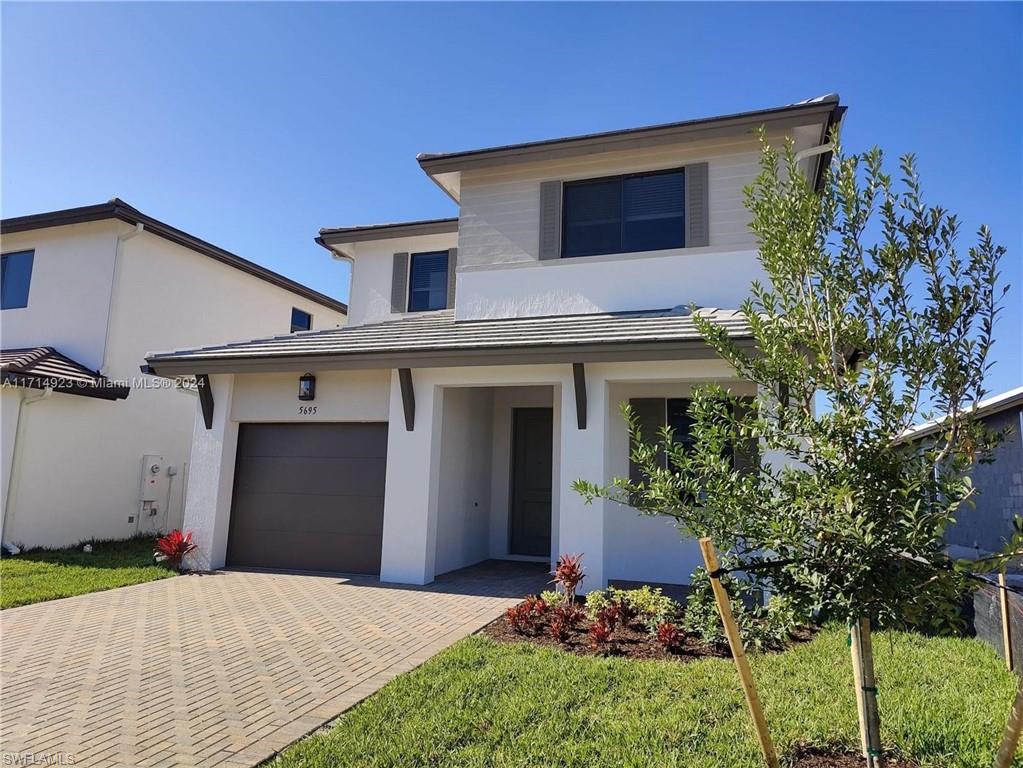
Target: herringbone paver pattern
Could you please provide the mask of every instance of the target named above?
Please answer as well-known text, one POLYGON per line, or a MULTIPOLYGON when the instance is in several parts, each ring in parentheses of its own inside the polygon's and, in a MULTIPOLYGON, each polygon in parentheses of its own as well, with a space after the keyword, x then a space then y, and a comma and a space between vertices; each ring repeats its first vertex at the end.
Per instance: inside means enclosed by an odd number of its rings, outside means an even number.
POLYGON ((450 574, 425 587, 399 587, 368 578, 229 571, 175 578, 0 612, 0 761, 5 765, 50 763, 83 766, 252 766, 330 720, 392 679, 490 621, 525 593, 538 591, 546 579, 545 569, 536 565, 492 562, 450 574))

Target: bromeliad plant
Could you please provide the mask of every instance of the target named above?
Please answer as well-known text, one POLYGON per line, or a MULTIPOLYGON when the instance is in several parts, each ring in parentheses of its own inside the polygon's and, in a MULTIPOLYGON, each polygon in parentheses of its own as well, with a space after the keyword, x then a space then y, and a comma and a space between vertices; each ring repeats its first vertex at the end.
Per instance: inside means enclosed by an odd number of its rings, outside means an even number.
POLYGON ((582 567, 582 554, 576 555, 563 554, 559 557, 553 574, 554 576, 553 582, 563 590, 567 602, 571 604, 575 602, 576 590, 586 576, 582 567))
POLYGON ((774 147, 762 136, 761 173, 745 195, 767 283, 753 283, 752 296, 741 308, 754 348, 738 344, 725 328, 693 308, 693 321, 708 345, 759 393, 751 405, 720 386, 697 387, 692 396, 692 438, 683 446, 667 428, 655 436, 641 434, 638 422, 626 407, 633 443, 632 460, 642 471, 642 480, 617 479, 608 488, 579 479, 574 486, 586 499, 609 498, 647 514, 671 516, 685 536, 710 536, 723 555, 723 568, 743 567, 753 581, 783 596, 794 620, 807 620, 816 611, 856 625, 954 623, 962 579, 945 557, 943 533, 968 506, 974 491, 969 479, 972 468, 988 458, 1001 435, 989 434, 974 416, 990 363, 994 324, 1006 289, 1000 289, 998 265, 1005 251, 982 226, 969 249, 960 248, 960 222, 945 209, 925 204, 912 155, 902 158, 899 183, 886 170, 880 149, 844 157, 834 134, 835 158, 818 191, 804 176, 792 146, 774 147), (935 412, 946 415, 936 436, 912 441, 906 429, 935 412), (738 470, 730 455, 759 446, 763 458, 738 470))
POLYGON ((158 538, 155 544, 154 559, 158 562, 164 562, 179 570, 185 557, 198 547, 193 540, 191 531, 183 534, 179 529, 175 529, 166 535, 158 538))

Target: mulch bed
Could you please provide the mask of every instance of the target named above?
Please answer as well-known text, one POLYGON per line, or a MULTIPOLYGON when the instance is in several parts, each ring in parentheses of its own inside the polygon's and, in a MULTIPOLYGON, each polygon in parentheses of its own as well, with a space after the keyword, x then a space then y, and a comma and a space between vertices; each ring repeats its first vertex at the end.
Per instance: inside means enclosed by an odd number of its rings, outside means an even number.
POLYGON ((651 637, 642 623, 634 622, 627 625, 617 625, 610 643, 600 649, 592 649, 588 632, 589 622, 585 620, 570 632, 565 642, 559 642, 550 635, 548 622, 544 621, 535 634, 518 633, 503 614, 479 631, 493 640, 506 643, 521 642, 556 648, 582 656, 624 657, 633 659, 689 661, 710 657, 729 658, 731 655, 727 645, 719 646, 709 645, 694 637, 687 635, 681 648, 676 652, 669 652, 651 637))
MULTIPOLYGON (((555 648, 581 656, 616 657, 645 660, 664 660, 688 662, 703 658, 732 658, 727 642, 709 644, 695 636, 686 633, 680 646, 669 651, 649 633, 645 624, 640 620, 618 624, 610 642, 598 648, 593 647, 588 631, 591 623, 586 617, 574 628, 570 630, 564 643, 551 636, 548 618, 543 619, 535 632, 522 632, 515 629, 505 614, 482 628, 479 633, 501 643, 513 643, 526 642, 537 645, 555 648)), ((791 644, 807 642, 817 633, 815 628, 801 628, 791 635, 791 644)))
MULTIPOLYGON (((866 758, 853 752, 831 750, 819 747, 803 746, 797 746, 792 753, 793 762, 791 764, 793 768, 863 768, 866 758)), ((893 757, 885 757, 882 761, 883 768, 919 768, 919 764, 909 759, 893 757)))

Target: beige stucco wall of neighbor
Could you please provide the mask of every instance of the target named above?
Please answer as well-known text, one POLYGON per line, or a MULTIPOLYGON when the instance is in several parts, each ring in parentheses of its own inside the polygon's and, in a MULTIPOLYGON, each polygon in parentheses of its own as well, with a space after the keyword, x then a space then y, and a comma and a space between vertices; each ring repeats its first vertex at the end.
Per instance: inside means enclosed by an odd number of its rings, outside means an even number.
MULTIPOLYGON (((91 352, 82 362, 97 368, 103 363, 103 338, 107 338, 105 375, 133 383, 128 399, 112 402, 59 394, 32 406, 17 447, 19 458, 5 540, 27 545, 64 546, 89 538, 118 538, 181 526, 197 397, 172 387, 169 381, 139 374, 147 352, 288 333, 292 306, 312 313, 314 328, 332 327, 344 321, 343 315, 243 272, 146 232, 123 243, 112 299, 109 286, 91 289, 88 296, 91 352), (173 467, 155 517, 138 518, 141 461, 144 453, 164 456, 163 471, 173 467), (106 306, 110 303, 110 335, 106 337, 106 306), (103 307, 101 321, 95 317, 94 306, 103 307)), ((107 222, 102 240, 109 248, 79 249, 81 241, 91 245, 97 236, 93 225, 79 225, 19 234, 16 248, 37 246, 28 308, 25 317, 44 328, 30 343, 50 345, 75 358, 79 335, 77 306, 58 308, 44 298, 53 290, 74 292, 91 259, 97 270, 111 267, 117 233, 131 233, 132 226, 107 222), (77 258, 87 265, 65 272, 60 268, 77 258)), ((21 334, 8 338, 7 309, 0 315, 0 333, 5 348, 30 341, 21 334)), ((12 250, 12 239, 4 238, 4 251, 12 250)))

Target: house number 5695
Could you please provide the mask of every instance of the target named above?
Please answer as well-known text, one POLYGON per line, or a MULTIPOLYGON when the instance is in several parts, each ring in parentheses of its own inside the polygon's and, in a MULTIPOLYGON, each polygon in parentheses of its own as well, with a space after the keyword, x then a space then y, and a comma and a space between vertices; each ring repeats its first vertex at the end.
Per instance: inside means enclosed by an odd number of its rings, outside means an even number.
POLYGON ((317 412, 317 406, 307 406, 303 405, 298 408, 300 415, 315 415, 317 412))

